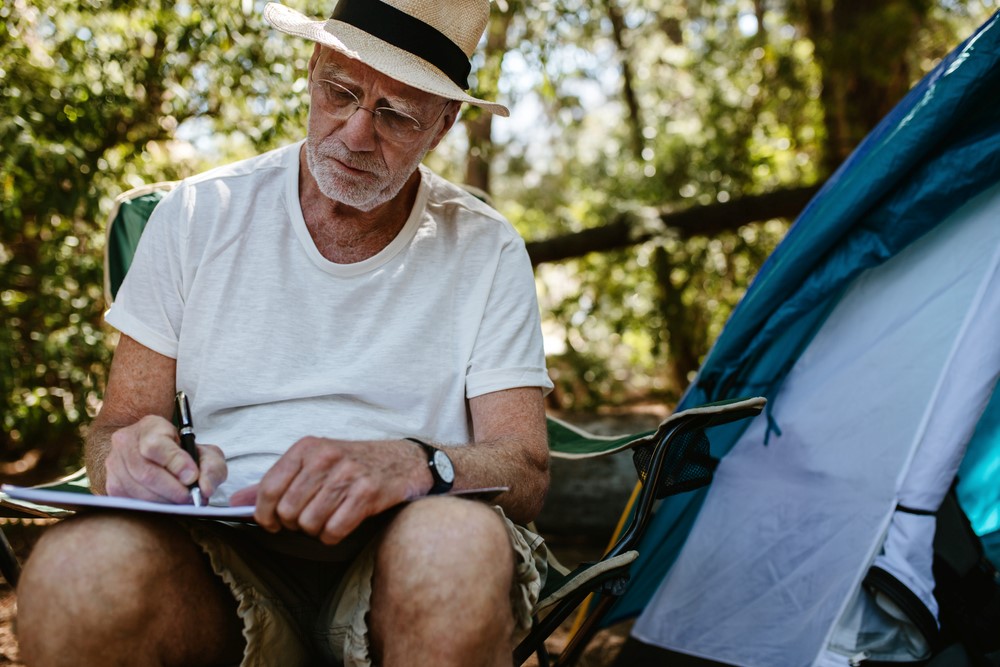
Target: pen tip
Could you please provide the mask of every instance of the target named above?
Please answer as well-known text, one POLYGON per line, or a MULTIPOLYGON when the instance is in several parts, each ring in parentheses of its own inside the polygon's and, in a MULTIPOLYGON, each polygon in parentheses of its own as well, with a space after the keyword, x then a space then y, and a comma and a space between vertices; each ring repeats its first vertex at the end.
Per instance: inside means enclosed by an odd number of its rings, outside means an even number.
POLYGON ((190 490, 190 493, 194 506, 199 507, 204 506, 204 502, 199 488, 195 487, 190 490))

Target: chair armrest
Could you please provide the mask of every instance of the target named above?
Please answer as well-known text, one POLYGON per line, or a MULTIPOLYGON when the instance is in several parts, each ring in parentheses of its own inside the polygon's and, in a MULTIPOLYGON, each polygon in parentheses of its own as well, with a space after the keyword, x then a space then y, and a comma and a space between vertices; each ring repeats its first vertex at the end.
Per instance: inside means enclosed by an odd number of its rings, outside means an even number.
MULTIPOLYGON (((0 517, 19 518, 58 518, 73 515, 72 511, 13 498, 0 490, 0 517)), ((85 467, 80 469, 59 479, 32 487, 38 489, 59 490, 90 494, 90 484, 85 467)))
POLYGON ((552 416, 547 417, 550 454, 553 458, 568 459, 583 459, 607 456, 627 449, 631 449, 657 441, 676 423, 695 417, 701 417, 704 422, 703 428, 721 425, 759 414, 766 404, 766 399, 759 397, 733 399, 705 404, 674 413, 662 421, 656 430, 621 436, 601 436, 587 431, 552 416))

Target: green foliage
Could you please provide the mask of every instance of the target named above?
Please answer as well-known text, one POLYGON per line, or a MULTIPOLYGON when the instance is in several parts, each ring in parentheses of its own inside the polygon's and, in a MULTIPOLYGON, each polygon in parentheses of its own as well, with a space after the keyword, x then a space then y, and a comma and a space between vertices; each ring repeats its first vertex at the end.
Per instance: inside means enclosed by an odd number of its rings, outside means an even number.
MULTIPOLYGON (((260 19, 263 0, 234 3, 0 0, 0 315, 3 319, 0 379, 0 477, 30 469, 43 478, 77 463, 81 427, 96 410, 106 375, 114 335, 101 323, 103 226, 116 194, 138 184, 177 178, 299 138, 307 112, 306 67, 313 45, 275 32, 260 19)), ((837 3, 802 0, 779 2, 663 0, 496 1, 494 11, 505 23, 506 54, 476 59, 476 88, 512 106, 513 119, 493 122, 493 146, 467 144, 454 132, 432 164, 460 180, 460 164, 473 150, 490 158, 494 200, 528 238, 547 238, 605 224, 624 214, 653 221, 659 213, 815 182, 824 177, 828 119, 822 96, 825 76, 806 28, 806 10, 837 3), (616 42, 608 12, 613 1, 625 28, 616 42), (625 71, 629 72, 634 108, 624 102, 625 71)), ((714 236, 665 234, 637 247, 541 267, 538 276, 551 362, 562 407, 584 408, 652 392, 676 399, 762 260, 782 235, 787 221, 773 219, 714 236)), ((986 3, 954 0, 922 7, 907 53, 915 78, 987 15, 986 3)), ((331 3, 303 0, 289 3, 311 16, 325 15, 331 3)))
POLYGON ((244 8, 227 3, 48 2, 42 8, 24 0, 4 0, 0 7, 0 194, 0 307, 5 335, 0 340, 0 357, 10 362, 0 375, 0 474, 13 475, 30 469, 43 478, 78 463, 80 427, 96 409, 110 358, 111 333, 101 324, 103 227, 114 195, 135 184, 179 178, 205 166, 284 143, 301 130, 306 107, 303 72, 311 50, 309 44, 274 34, 246 2, 244 8), (201 135, 194 147, 177 141, 177 129, 184 126, 201 135))
MULTIPOLYGON (((589 46, 571 62, 547 52, 556 36, 517 42, 544 45, 520 56, 547 71, 547 83, 539 94, 550 121, 559 128, 541 149, 536 139, 506 146, 505 178, 498 178, 494 188, 501 207, 528 236, 545 237, 605 224, 623 210, 687 208, 816 181, 823 112, 816 103, 820 78, 807 44, 789 30, 743 35, 737 26, 743 9, 737 3, 693 3, 688 7, 647 2, 622 5, 629 27, 627 53, 619 53, 609 38, 601 3, 570 9, 566 2, 558 30, 562 40, 589 46), (640 116, 630 118, 621 98, 622 77, 608 75, 622 63, 631 67, 640 116), (640 156, 628 151, 633 124, 639 124, 644 143, 640 156)), ((784 223, 763 223, 713 239, 664 237, 627 251, 589 256, 560 267, 541 267, 539 273, 553 374, 561 388, 561 406, 579 409, 658 392, 675 401, 760 263, 784 232, 784 223)))
MULTIPOLYGON (((615 0, 627 26, 621 46, 615 41, 605 3, 559 0, 525 8, 512 28, 509 80, 533 83, 510 91, 516 121, 523 126, 496 156, 494 194, 498 205, 529 238, 541 239, 603 225, 629 211, 641 217, 815 183, 826 177, 830 117, 821 93, 850 62, 837 62, 837 72, 822 68, 799 4, 814 5, 824 11, 849 6, 846 1, 792 0, 782 3, 615 0), (626 103, 624 68, 629 67, 637 114, 626 103), (638 155, 632 148, 636 128, 644 142, 638 155), (532 109, 537 117, 517 117, 532 109)), ((671 400, 678 398, 764 258, 780 240, 790 220, 766 220, 717 235, 662 236, 627 251, 597 254, 538 270, 551 367, 560 389, 556 398, 562 408, 587 409, 656 392, 671 400)), ((911 3, 907 10, 922 20, 904 33, 914 81, 989 14, 984 3, 911 3)), ((866 67, 894 74, 894 63, 868 57, 866 67)), ((865 93, 876 97, 883 89, 856 92, 852 103, 861 104, 865 93)), ((833 32, 823 38, 835 44, 843 36, 833 32)), ((892 10, 870 15, 890 20, 892 10)))

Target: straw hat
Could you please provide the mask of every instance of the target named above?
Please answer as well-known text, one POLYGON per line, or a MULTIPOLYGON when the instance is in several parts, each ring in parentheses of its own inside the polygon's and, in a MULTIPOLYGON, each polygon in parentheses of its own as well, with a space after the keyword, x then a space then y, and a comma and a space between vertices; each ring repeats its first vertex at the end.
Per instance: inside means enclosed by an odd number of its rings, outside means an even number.
POLYGON ((279 3, 269 2, 264 9, 264 18, 279 31, 311 40, 351 57, 394 79, 426 92, 478 106, 497 115, 508 116, 509 110, 502 105, 475 98, 466 93, 468 76, 471 69, 470 59, 487 25, 490 11, 489 0, 339 0, 329 20, 313 20, 279 3))

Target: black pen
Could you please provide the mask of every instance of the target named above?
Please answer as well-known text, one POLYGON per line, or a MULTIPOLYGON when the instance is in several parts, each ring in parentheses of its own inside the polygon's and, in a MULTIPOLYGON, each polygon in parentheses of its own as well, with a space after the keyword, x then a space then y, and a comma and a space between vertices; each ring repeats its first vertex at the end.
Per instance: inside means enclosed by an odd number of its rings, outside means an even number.
MULTIPOLYGON (((178 391, 176 395, 176 405, 178 416, 180 442, 182 449, 192 457, 196 465, 199 466, 199 457, 195 441, 195 437, 188 399, 183 391, 178 391)), ((198 508, 204 505, 197 478, 189 487, 193 504, 198 508)))

